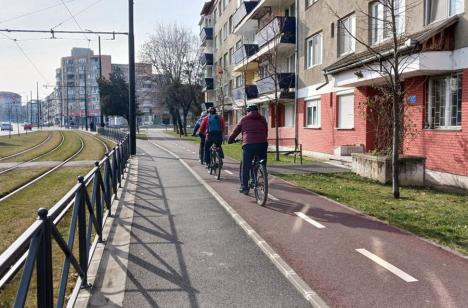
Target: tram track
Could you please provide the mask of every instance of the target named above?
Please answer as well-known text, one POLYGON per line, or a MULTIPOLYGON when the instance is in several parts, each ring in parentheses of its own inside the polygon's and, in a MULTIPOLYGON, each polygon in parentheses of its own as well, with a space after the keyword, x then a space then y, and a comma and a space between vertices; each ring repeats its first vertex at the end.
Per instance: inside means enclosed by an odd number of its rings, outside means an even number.
POLYGON ((28 187, 42 179, 53 172, 57 170, 72 160, 76 157, 82 152, 85 147, 85 143, 83 139, 80 135, 81 134, 77 133, 81 143, 81 145, 80 149, 66 159, 44 173, 32 179, 20 186, 16 188, 12 191, 6 194, 0 198, 0 203, 28 187))
POLYGON ((62 139, 59 145, 47 152, 35 157, 34 158, 27 161, 21 162, 7 169, 0 171, 0 175, 7 173, 14 170, 18 168, 22 165, 32 162, 33 162, 45 156, 54 152, 60 148, 63 144, 65 140, 65 136, 64 136, 63 132, 60 131, 60 133, 62 137, 62 139))
POLYGON ((30 148, 24 150, 20 152, 16 153, 0 158, 0 161, 2 161, 16 157, 31 151, 37 148, 46 143, 52 138, 53 134, 53 132, 49 132, 47 138, 46 137, 43 141, 36 145, 30 148))

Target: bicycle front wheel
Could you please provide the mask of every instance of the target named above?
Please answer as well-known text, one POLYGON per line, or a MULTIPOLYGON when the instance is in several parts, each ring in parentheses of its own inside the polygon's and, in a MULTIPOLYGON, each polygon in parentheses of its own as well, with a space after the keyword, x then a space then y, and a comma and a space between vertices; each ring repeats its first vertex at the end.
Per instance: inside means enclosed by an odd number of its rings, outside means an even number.
POLYGON ((266 166, 262 164, 260 164, 256 170, 256 177, 255 186, 254 190, 257 204, 261 206, 265 206, 266 203, 268 198, 268 176, 266 166))

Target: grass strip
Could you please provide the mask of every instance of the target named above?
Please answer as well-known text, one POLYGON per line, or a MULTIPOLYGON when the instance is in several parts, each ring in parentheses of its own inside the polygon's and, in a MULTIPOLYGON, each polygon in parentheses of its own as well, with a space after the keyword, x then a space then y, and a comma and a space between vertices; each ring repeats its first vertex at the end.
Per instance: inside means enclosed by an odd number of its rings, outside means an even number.
MULTIPOLYGON (((230 144, 225 143, 222 145, 225 156, 229 157, 238 161, 241 161, 242 157, 242 145, 238 143, 230 144)), ((280 154, 280 160, 276 162, 276 157, 275 153, 267 153, 267 165, 281 165, 294 164, 294 154, 290 155, 280 154)), ((199 137, 187 136, 180 136, 176 133, 172 131, 165 132, 172 137, 177 138, 181 140, 190 141, 197 143, 199 143, 199 137)), ((318 160, 307 157, 303 157, 303 163, 310 163, 318 160)), ((296 164, 300 164, 300 158, 298 155, 296 158, 296 164)))
POLYGON ((45 167, 41 168, 20 168, 10 172, 5 173, 0 175, 0 197, 2 197, 35 178, 46 172, 50 168, 45 167))
POLYGON ((280 177, 296 185, 307 189, 354 208, 379 219, 423 237, 457 250, 468 256, 468 197, 464 195, 437 191, 425 188, 401 188, 402 199, 393 199, 391 192, 391 187, 358 176, 352 173, 338 173, 335 174, 280 175, 280 177))
POLYGON ((45 143, 33 150, 4 161, 5 162, 21 162, 28 161, 37 157, 43 155, 48 152, 59 146, 62 141, 62 136, 60 132, 56 131, 52 132, 51 133, 51 138, 45 143))
POLYGON ((48 132, 44 131, 34 132, 27 134, 29 135, 23 134, 19 136, 12 134, 11 139, 7 136, 0 136, 0 158, 12 155, 33 147, 39 144, 45 140, 48 136, 48 132))
POLYGON ((53 152, 39 159, 38 161, 63 161, 67 159, 75 153, 81 148, 80 136, 76 133, 68 131, 63 132, 65 138, 64 142, 60 148, 53 152))
POLYGON ((78 156, 73 159, 74 161, 91 160, 99 160, 103 158, 106 150, 103 144, 92 135, 91 134, 83 133, 78 133, 79 135, 83 140, 85 144, 85 146, 83 150, 78 156))

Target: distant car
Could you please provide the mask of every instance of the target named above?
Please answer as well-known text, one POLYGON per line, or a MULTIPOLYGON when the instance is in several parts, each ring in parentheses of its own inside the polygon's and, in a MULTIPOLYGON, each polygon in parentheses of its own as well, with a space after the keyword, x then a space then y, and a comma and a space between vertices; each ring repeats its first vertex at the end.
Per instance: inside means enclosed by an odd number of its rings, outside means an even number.
POLYGON ((32 128, 32 124, 30 123, 25 122, 23 125, 25 131, 28 130, 30 130, 31 132, 32 128))
POLYGON ((4 122, 2 123, 1 124, 1 131, 13 131, 13 127, 10 123, 4 122))

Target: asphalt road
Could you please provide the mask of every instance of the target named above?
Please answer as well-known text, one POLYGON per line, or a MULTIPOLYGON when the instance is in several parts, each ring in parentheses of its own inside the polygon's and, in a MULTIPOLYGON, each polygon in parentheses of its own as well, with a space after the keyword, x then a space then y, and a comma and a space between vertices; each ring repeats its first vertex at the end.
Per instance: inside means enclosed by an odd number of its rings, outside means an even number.
POLYGON ((310 307, 308 302, 271 262, 199 181, 176 159, 166 152, 145 141, 138 141, 139 159, 137 189, 134 209, 127 269, 127 276, 123 307, 310 307))
MULTIPOLYGON (((167 148, 179 156, 191 167, 254 228, 324 301, 333 307, 468 307, 468 260, 391 226, 375 220, 334 202, 289 184, 277 178, 270 177, 270 191, 272 198, 265 208, 256 206, 253 197, 238 195, 238 164, 230 159, 226 161, 222 180, 218 181, 208 174, 196 159, 197 144, 170 137, 160 132, 149 132, 152 142, 167 148)), ((194 194, 193 203, 199 203, 194 194)), ((188 185, 185 189, 193 191, 188 185)), ((266 303, 262 307, 270 305, 266 303)))

